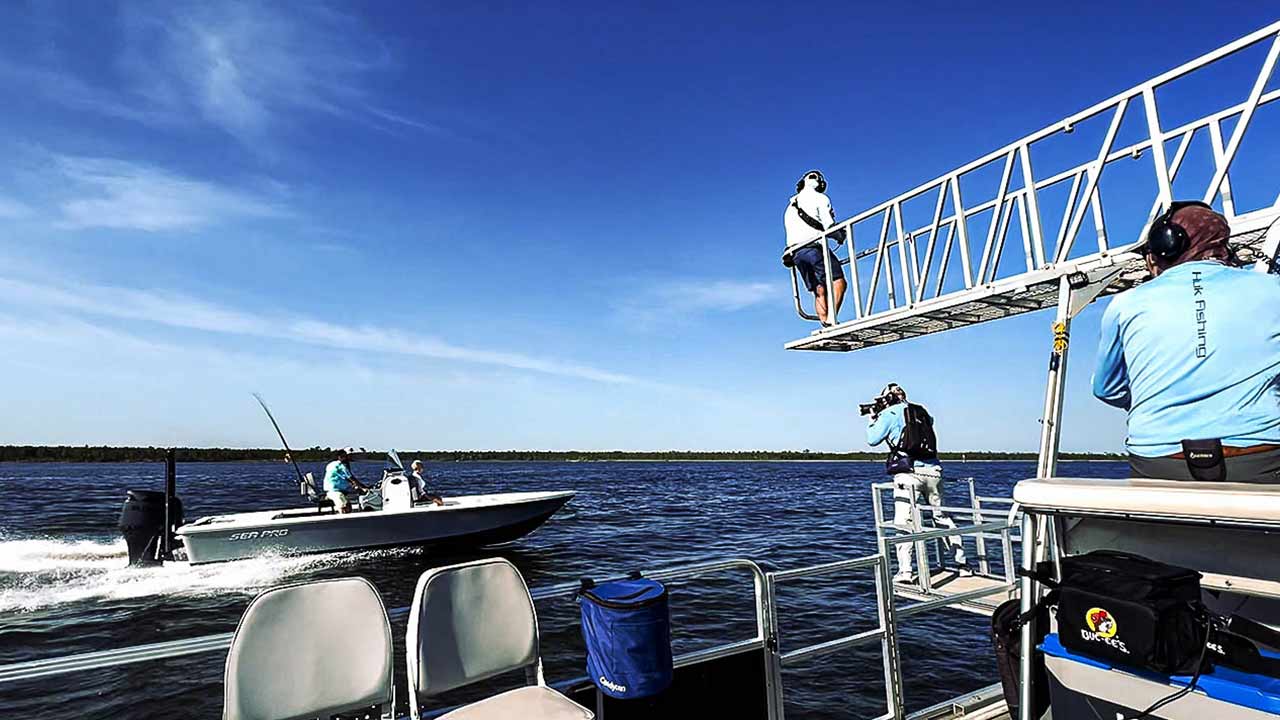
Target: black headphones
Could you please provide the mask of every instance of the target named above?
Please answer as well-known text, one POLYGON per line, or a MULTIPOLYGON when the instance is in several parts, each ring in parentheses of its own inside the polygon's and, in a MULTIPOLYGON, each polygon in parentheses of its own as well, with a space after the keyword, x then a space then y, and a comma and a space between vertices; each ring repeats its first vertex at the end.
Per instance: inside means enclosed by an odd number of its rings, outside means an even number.
POLYGON ((805 179, 812 174, 816 174, 818 179, 817 192, 824 193, 827 187, 827 183, 823 174, 818 170, 814 169, 803 174, 796 184, 796 191, 799 192, 804 188, 805 179))
POLYGON ((1145 252, 1166 261, 1174 260, 1183 254, 1188 248, 1190 241, 1189 235, 1183 227, 1173 221, 1173 216, 1182 209, 1189 207, 1200 207, 1211 210, 1211 206, 1201 201, 1174 201, 1169 208, 1154 221, 1148 231, 1145 252))

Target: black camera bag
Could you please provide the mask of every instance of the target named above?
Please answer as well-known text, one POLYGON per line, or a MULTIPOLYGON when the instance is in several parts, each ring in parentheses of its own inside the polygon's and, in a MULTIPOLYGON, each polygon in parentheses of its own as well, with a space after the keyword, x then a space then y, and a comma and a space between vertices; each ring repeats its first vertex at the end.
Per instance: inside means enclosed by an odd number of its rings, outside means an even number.
POLYGON ((1201 670, 1208 630, 1206 616, 1200 603, 1200 574, 1192 570, 1154 561, 1140 556, 1108 550, 1097 550, 1086 554, 1061 558, 1062 579, 1057 590, 1059 641, 1068 649, 1106 662, 1151 670, 1162 674, 1191 675, 1201 670))

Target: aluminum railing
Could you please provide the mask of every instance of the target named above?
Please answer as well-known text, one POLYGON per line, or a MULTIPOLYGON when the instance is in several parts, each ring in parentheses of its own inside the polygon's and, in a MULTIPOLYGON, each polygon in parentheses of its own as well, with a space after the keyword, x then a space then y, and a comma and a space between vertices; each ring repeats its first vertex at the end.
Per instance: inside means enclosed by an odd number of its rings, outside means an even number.
MULTIPOLYGON (((745 570, 752 576, 755 628, 754 636, 679 655, 674 660, 678 668, 749 651, 765 652, 764 691, 770 720, 784 718, 782 668, 876 642, 880 643, 885 686, 886 713, 874 720, 902 720, 907 717, 902 691, 901 666, 898 643, 898 619, 951 606, 1005 590, 1001 587, 985 588, 949 597, 941 597, 898 608, 890 574, 890 553, 900 543, 923 542, 949 535, 962 536, 998 532, 1008 524, 993 522, 878 539, 878 554, 767 573, 750 559, 729 559, 644 571, 644 576, 669 582, 695 579, 736 570, 745 570), (870 570, 874 577, 877 627, 796 648, 782 649, 776 596, 779 583, 848 572, 870 570)), ((223 633, 192 638, 10 664, 0 667, 0 684, 31 680, 150 661, 225 651, 230 645, 234 633, 223 633)), ((531 594, 536 603, 571 596, 579 591, 581 584, 574 582, 532 589, 531 594)), ((580 687, 590 680, 584 676, 551 683, 556 688, 580 687)), ((405 620, 410 608, 400 607, 387 612, 392 621, 405 620)), ((442 708, 425 714, 429 718, 450 710, 442 708)), ((991 693, 989 688, 974 694, 991 693)))
MULTIPOLYGON (((1253 122, 1259 109, 1280 99, 1280 90, 1266 90, 1280 53, 1279 21, 1043 128, 934 179, 839 222, 807 243, 812 246, 834 231, 845 230, 848 297, 853 307, 853 333, 882 315, 923 304, 940 306, 903 338, 1041 308, 1039 302, 1005 302, 1013 298, 977 291, 995 282, 1003 258, 1018 270, 1005 276, 1008 295, 1024 294, 1031 285, 1048 282, 1133 245, 1158 213, 1174 199, 1173 187, 1184 167, 1211 166, 1202 179, 1193 171, 1182 172, 1178 194, 1218 205, 1236 232, 1253 232, 1280 212, 1280 185, 1272 172, 1256 172, 1232 185, 1231 168, 1240 155, 1246 131, 1266 134, 1268 142, 1280 141, 1273 124, 1253 122), (1170 95, 1159 92, 1175 80, 1192 75, 1202 82, 1228 70, 1237 73, 1244 96, 1233 95, 1220 77, 1214 93, 1170 95), (967 294, 982 295, 984 304, 999 313, 945 312, 950 303, 930 301, 967 294), (1104 213, 1101 179, 1105 173, 1124 189, 1123 202, 1104 213), (1112 168, 1150 154, 1145 185, 1112 168), (1076 130, 1092 117, 1105 120, 1108 128, 1096 145, 1076 130), (1190 110, 1199 116, 1166 130, 1164 117, 1186 113, 1188 96, 1205 104, 1190 110), (1072 256, 1088 216, 1092 223, 1097 246, 1072 256), (1036 174, 1036 166, 1059 162, 1070 150, 1075 165, 1049 175, 1036 174), (856 231, 864 221, 879 229, 874 240, 858 246, 856 231), (1011 246, 1022 256, 1005 258, 1006 240, 1015 223, 1022 242, 1011 246), (1144 122, 1132 128, 1123 123, 1133 107, 1140 107, 1144 122), (1241 54, 1259 44, 1267 48, 1258 65, 1241 54), (1265 204, 1244 207, 1240 185, 1248 187, 1250 197, 1266 199, 1265 204), (1063 189, 1061 213, 1041 209, 1063 189), (1117 148, 1122 126, 1128 139, 1139 126, 1138 140, 1117 148), (1162 116, 1157 95, 1180 104, 1162 116), (1206 162, 1185 162, 1194 144, 1206 162), (908 221, 906 205, 920 206, 921 214, 908 221), (958 255, 960 277, 948 285, 949 274, 957 271, 952 255, 958 255), (999 168, 994 193, 986 175, 999 168), (1166 144, 1177 144, 1170 158, 1166 144), (863 258, 871 265, 858 271, 863 258), (925 207, 933 209, 924 223, 925 207), (986 227, 973 221, 986 218, 986 227)), ((790 343, 803 349, 851 349, 899 338, 868 337, 841 347, 838 329, 823 331, 824 343, 790 343)), ((815 319, 802 309, 795 269, 791 269, 796 308, 802 318, 815 319)), ((1272 147, 1251 142, 1248 149, 1272 147)))
MULTIPOLYGON (((986 529, 973 533, 978 576, 1002 580, 1012 586, 1015 576, 1013 545, 1020 540, 1012 534, 1018 527, 1015 517, 1009 517, 1009 509, 1013 504, 1012 499, 978 495, 974 479, 965 477, 969 499, 969 506, 935 506, 922 502, 917 493, 909 493, 909 523, 899 526, 887 518, 883 502, 884 493, 893 491, 896 484, 892 481, 872 484, 873 513, 878 537, 908 534, 914 538, 917 568, 929 568, 931 552, 942 565, 946 556, 938 543, 949 533, 925 532, 924 512, 937 512, 970 520, 974 526, 981 526, 986 529), (987 540, 999 540, 1001 576, 994 575, 987 540), (988 522, 995 517, 1001 518, 1000 522, 988 522)), ((924 593, 933 593, 932 578, 929 572, 920 572, 917 584, 924 593)))

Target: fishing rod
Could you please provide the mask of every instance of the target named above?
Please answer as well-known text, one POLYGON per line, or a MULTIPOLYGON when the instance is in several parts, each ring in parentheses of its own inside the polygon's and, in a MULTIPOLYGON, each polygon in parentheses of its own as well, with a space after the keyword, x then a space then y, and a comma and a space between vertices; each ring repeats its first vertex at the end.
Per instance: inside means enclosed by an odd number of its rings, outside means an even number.
POLYGON ((305 486, 308 484, 296 461, 293 457, 292 452, 279 426, 265 402, 258 392, 251 393, 261 406, 275 429, 283 445, 289 459, 294 468, 298 478, 299 483, 305 486))

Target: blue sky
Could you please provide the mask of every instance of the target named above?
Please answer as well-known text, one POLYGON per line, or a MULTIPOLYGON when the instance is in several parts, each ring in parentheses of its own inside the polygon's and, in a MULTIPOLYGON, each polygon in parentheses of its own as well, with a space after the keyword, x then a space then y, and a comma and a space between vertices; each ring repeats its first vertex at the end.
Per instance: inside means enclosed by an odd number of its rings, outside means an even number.
MULTIPOLYGON (((782 210, 797 174, 814 165, 826 170, 838 215, 849 215, 1274 20, 1265 3, 883 4, 792 5, 469 3, 14 3, 0 10, 0 348, 0 442, 272 446, 275 438, 249 393, 263 392, 294 444, 421 448, 858 449, 865 447, 855 405, 895 379, 938 415, 943 445, 952 449, 1032 449, 1038 435, 1049 316, 1037 315, 852 355, 785 352, 781 345, 811 330, 791 312, 789 280, 778 264, 782 210)), ((1123 440, 1123 415, 1089 398, 1087 388, 1099 307, 1075 325, 1064 449, 1118 450, 1123 440)))

